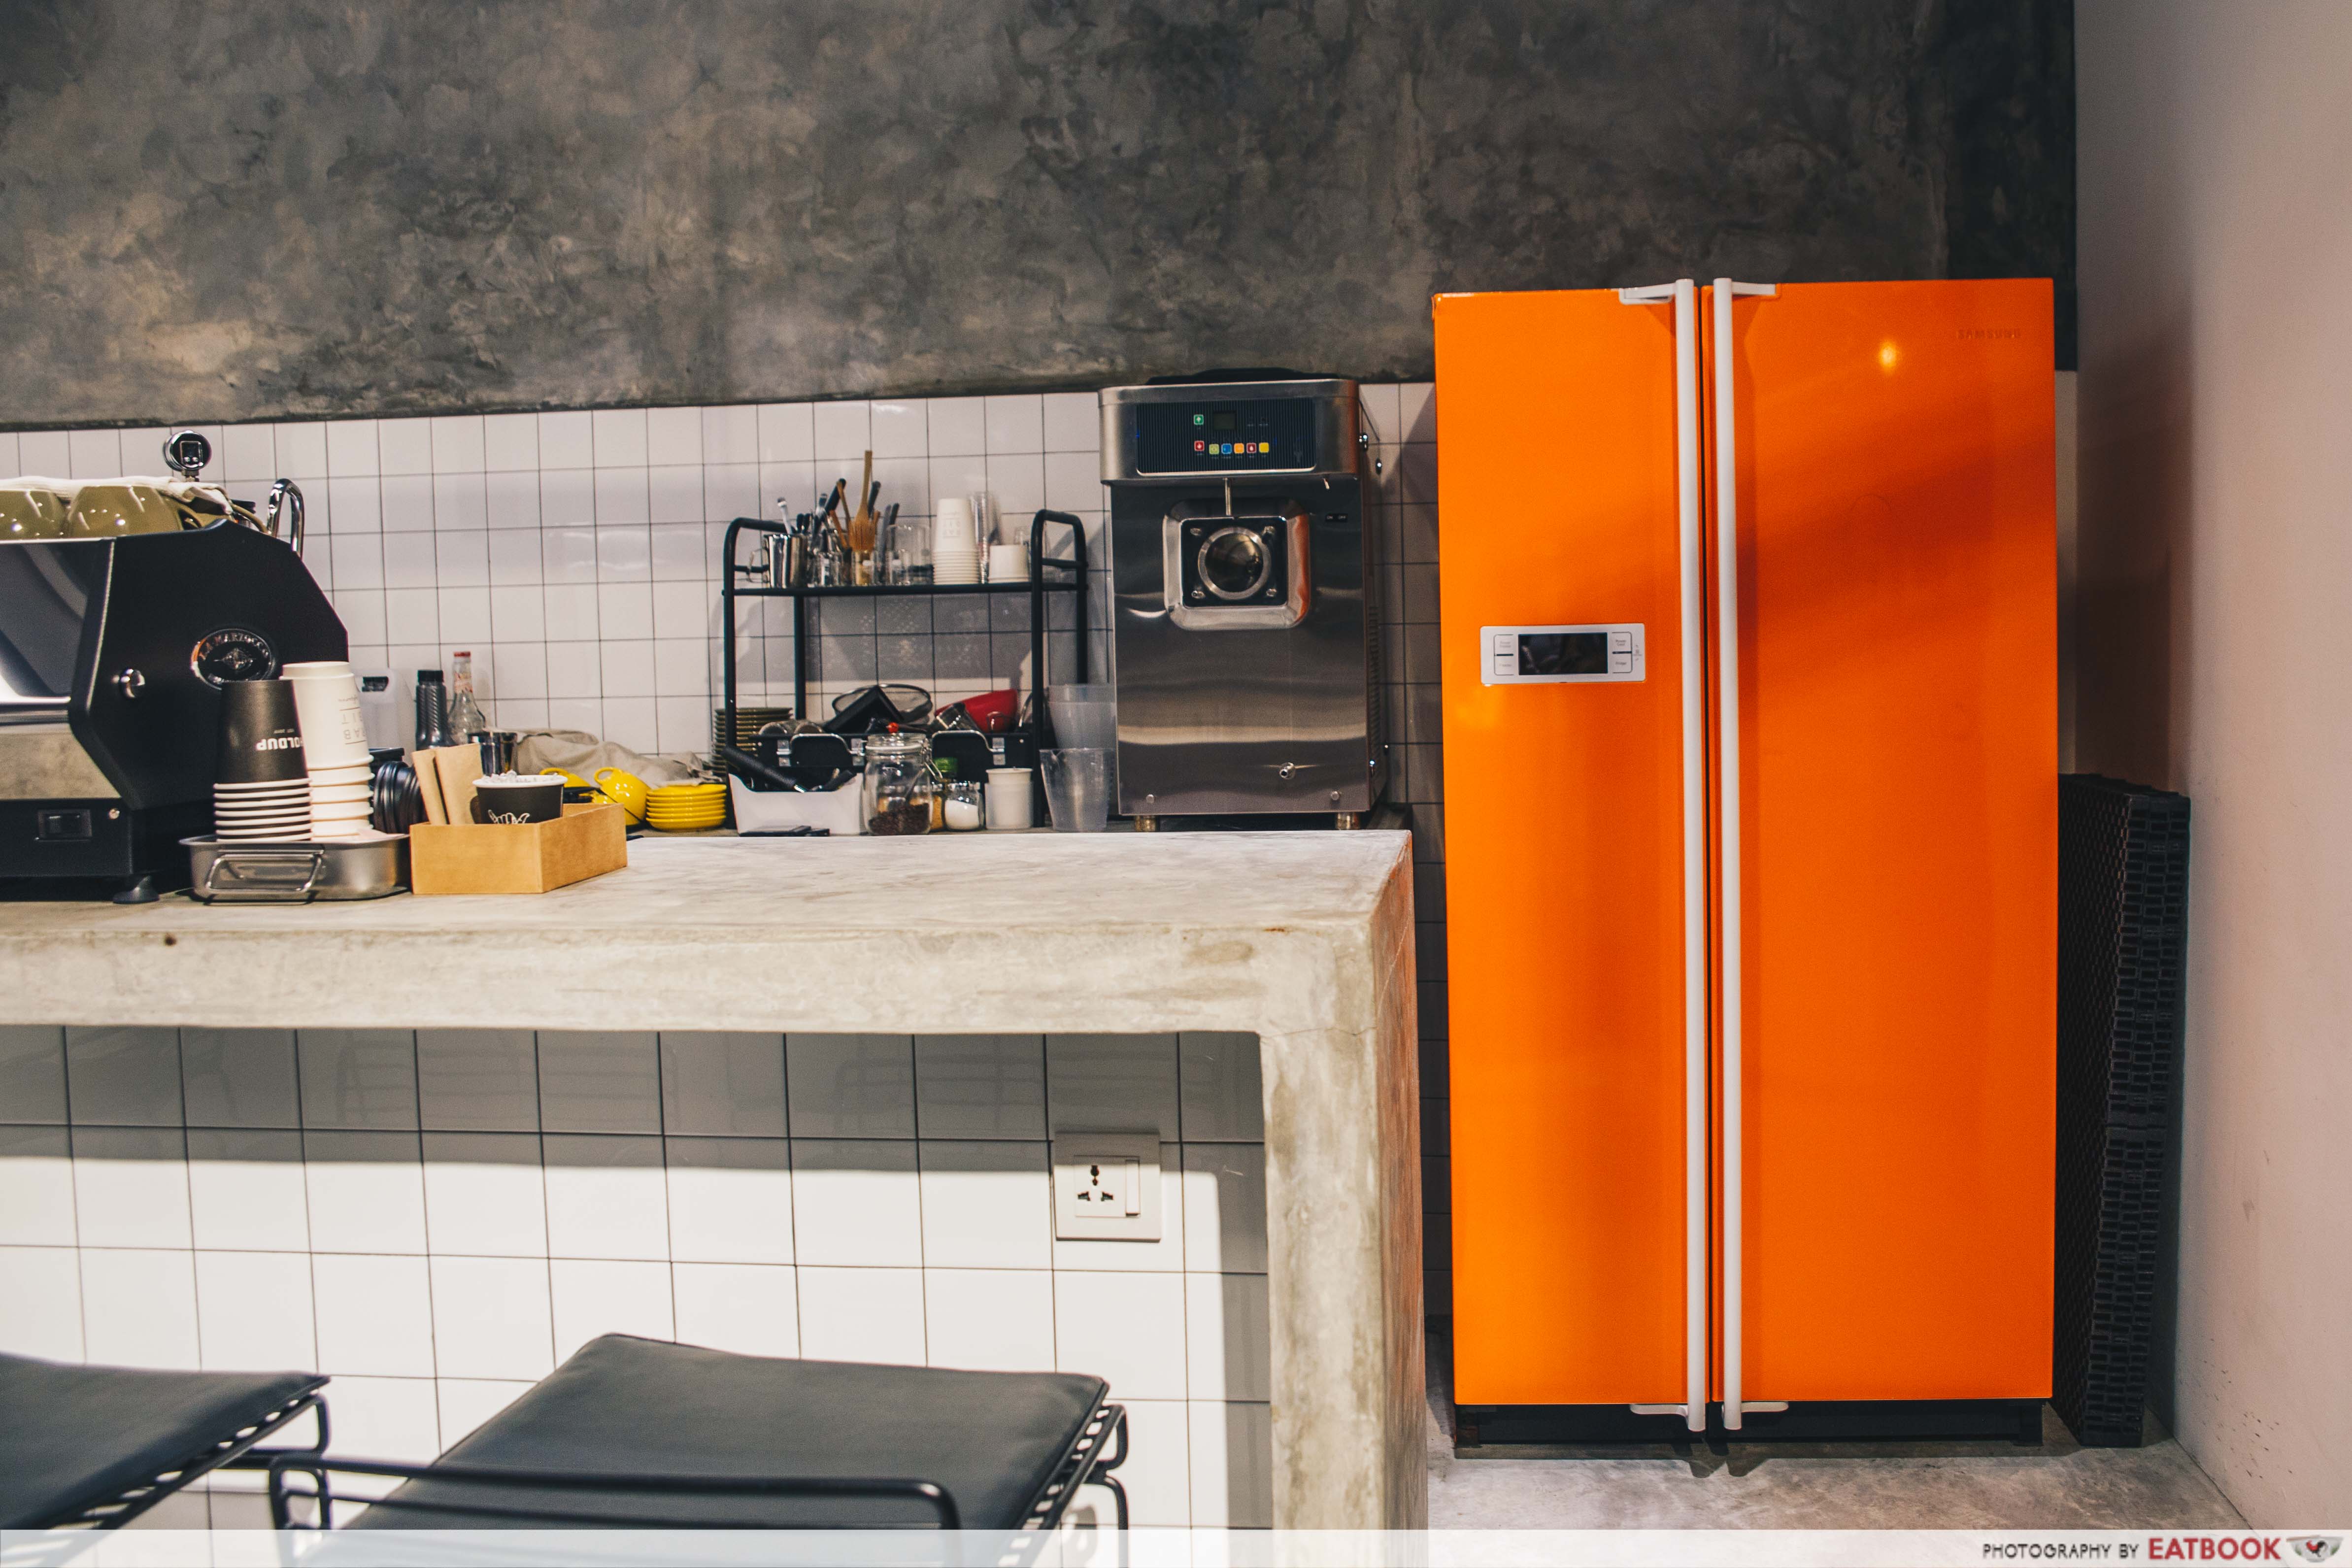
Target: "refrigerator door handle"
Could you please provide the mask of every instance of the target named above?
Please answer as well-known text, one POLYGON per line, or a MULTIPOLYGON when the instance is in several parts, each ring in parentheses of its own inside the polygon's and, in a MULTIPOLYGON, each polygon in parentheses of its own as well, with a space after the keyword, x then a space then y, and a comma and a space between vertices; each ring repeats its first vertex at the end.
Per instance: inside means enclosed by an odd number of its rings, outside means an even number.
POLYGON ((1707 967, 1705 684, 1705 608, 1699 428, 1699 350, 1696 281, 1685 277, 1669 285, 1619 289, 1620 302, 1637 305, 1673 302, 1675 320, 1683 784, 1683 875, 1685 1082, 1685 1399, 1681 1410, 1689 1431, 1706 1428, 1708 1363, 1707 1066, 1707 967))
MULTIPOLYGON (((1727 1431, 1742 1426, 1743 1292, 1741 879, 1738 479, 1733 304, 1736 297, 1775 297, 1778 287, 1715 278, 1712 293, 1717 496, 1719 808, 1718 841, 1723 873, 1717 911, 1722 947, 1722 983, 1723 1166, 1722 1322, 1723 1420, 1727 1431)), ((1750 1402, 1744 1408, 1767 1409, 1766 1402, 1750 1402)))

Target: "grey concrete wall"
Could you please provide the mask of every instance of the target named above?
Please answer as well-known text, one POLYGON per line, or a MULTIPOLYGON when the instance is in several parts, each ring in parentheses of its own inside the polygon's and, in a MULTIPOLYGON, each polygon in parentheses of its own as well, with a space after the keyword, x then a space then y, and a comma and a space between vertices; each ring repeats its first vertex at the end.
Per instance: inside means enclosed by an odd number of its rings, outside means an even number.
POLYGON ((425 0, 0 0, 0 425, 558 407, 1096 385, 1167 370, 1283 362, 1385 379, 1428 376, 1432 290, 1591 286, 1718 273, 1785 279, 2055 273, 2072 312, 2072 0, 612 0, 460 5, 425 0))

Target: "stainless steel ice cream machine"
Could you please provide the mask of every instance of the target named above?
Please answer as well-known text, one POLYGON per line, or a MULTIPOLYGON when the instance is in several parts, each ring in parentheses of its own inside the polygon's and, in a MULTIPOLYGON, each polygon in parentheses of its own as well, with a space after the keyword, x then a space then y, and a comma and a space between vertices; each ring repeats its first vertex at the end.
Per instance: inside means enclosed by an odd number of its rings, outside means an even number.
POLYGON ((1382 796, 1388 771, 1381 696, 1379 528, 1367 526, 1367 482, 1354 382, 1280 372, 1222 372, 1105 390, 1100 395, 1104 480, 1110 493, 1114 667, 1118 703, 1118 810, 1146 830, 1166 816, 1326 813, 1352 828, 1382 796))

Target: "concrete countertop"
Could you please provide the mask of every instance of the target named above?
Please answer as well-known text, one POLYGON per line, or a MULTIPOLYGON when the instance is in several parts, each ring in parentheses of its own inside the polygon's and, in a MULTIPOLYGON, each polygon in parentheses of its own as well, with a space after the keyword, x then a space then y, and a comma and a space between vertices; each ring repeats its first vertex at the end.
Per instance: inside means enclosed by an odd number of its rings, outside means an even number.
POLYGON ((1352 832, 968 835, 906 840, 640 839, 626 869, 543 895, 414 898, 300 906, 0 903, 0 1023, 311 1028, 493 1028, 939 1033, 1252 1031, 1261 1038, 1266 1141, 1276 1523, 1283 1528, 1420 1528, 1426 1520, 1416 1045, 1410 835, 1372 829, 1352 832))
POLYGON ((1405 833, 1034 834, 843 840, 638 839, 626 869, 541 895, 436 897, 302 905, 200 904, 180 894, 143 907, 89 903, 0 903, 0 1021, 205 1026, 761 1029, 870 1029, 887 1032, 1260 1028, 1271 998, 1351 955, 1361 962, 1385 893, 1411 874, 1405 833))

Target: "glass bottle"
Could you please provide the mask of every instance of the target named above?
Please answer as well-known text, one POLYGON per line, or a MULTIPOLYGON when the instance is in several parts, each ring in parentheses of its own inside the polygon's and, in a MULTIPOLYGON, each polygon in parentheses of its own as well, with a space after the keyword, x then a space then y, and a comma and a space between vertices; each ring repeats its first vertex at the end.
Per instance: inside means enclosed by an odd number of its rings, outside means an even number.
POLYGON ((892 724, 884 732, 866 737, 865 767, 861 786, 861 804, 867 832, 880 837, 928 833, 932 826, 937 781, 933 774, 928 737, 903 731, 892 724))
POLYGON ((453 653, 448 704, 448 729, 454 741, 471 737, 489 727, 477 699, 469 652, 460 651, 453 653))
POLYGON ((984 811, 982 787, 979 780, 950 779, 942 785, 944 796, 943 814, 946 829, 954 831, 977 831, 983 826, 984 811))

